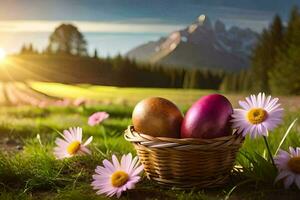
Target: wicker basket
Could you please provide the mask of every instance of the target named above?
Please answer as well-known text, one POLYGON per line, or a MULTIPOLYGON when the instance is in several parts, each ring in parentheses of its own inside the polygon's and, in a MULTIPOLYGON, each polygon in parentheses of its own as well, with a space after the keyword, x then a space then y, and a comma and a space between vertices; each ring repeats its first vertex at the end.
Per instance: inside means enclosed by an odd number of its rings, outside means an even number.
POLYGON ((134 131, 133 126, 129 126, 125 133, 125 139, 133 143, 148 178, 156 181, 160 184, 172 187, 183 188, 190 188, 194 187, 205 188, 210 188, 222 186, 227 182, 234 164, 237 153, 243 142, 244 138, 240 135, 234 135, 212 139, 195 139, 191 138, 185 139, 181 139, 161 137, 154 137, 147 135, 138 133, 134 131))

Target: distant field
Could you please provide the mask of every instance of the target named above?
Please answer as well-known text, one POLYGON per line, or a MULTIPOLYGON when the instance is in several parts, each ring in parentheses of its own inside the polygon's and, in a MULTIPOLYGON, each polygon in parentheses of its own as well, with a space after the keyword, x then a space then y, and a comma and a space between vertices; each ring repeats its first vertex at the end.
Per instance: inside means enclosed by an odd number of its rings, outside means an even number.
MULTIPOLYGON (((174 102, 181 107, 185 107, 189 106, 198 99, 202 96, 213 93, 223 93, 219 91, 210 90, 190 89, 175 89, 153 88, 124 88, 107 86, 85 85, 69 85, 57 83, 35 82, 29 82, 30 87, 36 90, 46 94, 52 96, 63 98, 75 98, 82 97, 91 99, 108 104, 134 105, 142 99, 153 96, 158 96, 166 98, 174 102)), ((300 108, 300 96, 290 96, 288 97, 280 97, 283 106, 287 108, 292 110, 300 108)), ((234 106, 238 106, 238 101, 249 95, 250 94, 223 94, 231 101, 234 106)))
MULTIPOLYGON (((87 100, 86 104, 93 105, 119 105, 132 107, 139 101, 145 98, 150 97, 157 96, 169 99, 175 103, 181 108, 186 109, 202 96, 214 93, 220 93, 226 96, 230 100, 234 107, 238 106, 238 101, 243 99, 250 94, 234 94, 222 93, 221 91, 211 90, 189 89, 161 88, 137 88, 105 86, 85 84, 80 84, 74 85, 58 83, 29 81, 30 82, 10 82, 0 83, 0 105, 31 105, 44 107, 45 104, 50 105, 57 105, 57 102, 66 100, 72 104, 72 102, 79 98, 87 100)), ((287 109, 293 111, 300 109, 300 96, 279 96, 282 105, 287 109)))
POLYGON ((166 98, 171 100, 175 102, 180 105, 185 105, 190 103, 196 100, 201 96, 217 92, 212 90, 198 90, 176 89, 149 88, 125 88, 106 86, 84 85, 69 85, 57 83, 34 82, 30 82, 29 85, 34 89, 43 93, 53 96, 64 98, 73 98, 84 97, 90 99, 101 101, 106 103, 119 104, 126 104, 133 105, 142 99, 153 96, 158 96, 166 98))

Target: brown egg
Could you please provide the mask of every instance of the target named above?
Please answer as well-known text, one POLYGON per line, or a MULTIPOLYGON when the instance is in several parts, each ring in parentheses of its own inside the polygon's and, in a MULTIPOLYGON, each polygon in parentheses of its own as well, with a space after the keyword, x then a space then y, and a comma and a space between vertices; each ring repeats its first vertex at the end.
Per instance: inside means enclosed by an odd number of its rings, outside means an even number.
POLYGON ((175 104, 170 101, 163 98, 157 97, 151 97, 153 98, 148 98, 141 101, 136 105, 133 112, 132 117, 134 128, 137 132, 157 137, 165 137, 180 138, 180 129, 183 118, 182 114, 175 104))

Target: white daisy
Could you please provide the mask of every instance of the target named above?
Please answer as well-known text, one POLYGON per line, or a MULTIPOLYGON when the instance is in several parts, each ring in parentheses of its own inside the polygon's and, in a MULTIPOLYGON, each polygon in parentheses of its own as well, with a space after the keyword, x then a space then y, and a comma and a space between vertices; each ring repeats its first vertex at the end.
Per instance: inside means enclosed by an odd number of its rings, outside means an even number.
POLYGON ((143 171, 143 166, 139 164, 138 157, 132 159, 132 155, 130 153, 127 155, 123 155, 120 163, 114 154, 112 157, 112 163, 107 160, 103 160, 103 167, 98 165, 95 170, 96 174, 92 175, 94 180, 92 183, 93 189, 98 190, 96 194, 105 194, 110 197, 115 195, 119 198, 123 192, 129 189, 133 189, 138 181, 139 182, 140 178, 139 174, 143 171))
POLYGON ((246 97, 246 101, 238 101, 242 109, 234 109, 234 113, 232 114, 232 118, 231 122, 233 123, 232 127, 237 129, 238 133, 242 133, 244 137, 248 132, 251 138, 254 138, 258 136, 268 136, 268 131, 273 130, 279 124, 282 122, 283 108, 280 107, 281 104, 278 103, 279 99, 277 98, 271 98, 271 96, 266 97, 264 93, 259 93, 258 96, 250 95, 250 97, 246 97))
POLYGON ((78 127, 77 128, 73 127, 75 128, 69 128, 69 130, 64 130, 63 135, 63 139, 59 138, 57 138, 55 142, 57 145, 54 149, 54 153, 57 159, 61 159, 71 157, 75 155, 90 154, 91 154, 90 150, 86 147, 89 143, 90 144, 93 138, 92 136, 88 138, 88 139, 83 145, 82 142, 82 128, 78 127))
POLYGON ((278 156, 275 157, 275 163, 278 169, 279 173, 275 181, 276 182, 280 180, 283 180, 284 186, 285 188, 289 188, 294 182, 299 189, 300 189, 300 148, 298 147, 295 149, 291 147, 289 149, 289 153, 280 149, 278 156))

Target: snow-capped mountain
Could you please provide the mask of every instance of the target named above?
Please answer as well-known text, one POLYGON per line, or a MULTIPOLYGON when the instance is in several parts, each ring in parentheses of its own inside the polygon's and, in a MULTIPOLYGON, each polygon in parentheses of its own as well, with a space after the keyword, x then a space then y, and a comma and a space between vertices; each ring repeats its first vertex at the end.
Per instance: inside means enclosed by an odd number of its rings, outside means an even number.
POLYGON ((212 24, 208 17, 204 15, 200 15, 196 21, 184 29, 172 33, 167 37, 141 45, 128 52, 126 56, 141 61, 145 61, 155 63, 160 63, 169 65, 194 68, 220 69, 229 70, 227 71, 239 70, 248 67, 249 63, 249 57, 258 37, 258 34, 250 29, 242 29, 236 26, 226 29, 225 25, 219 20, 212 24))

